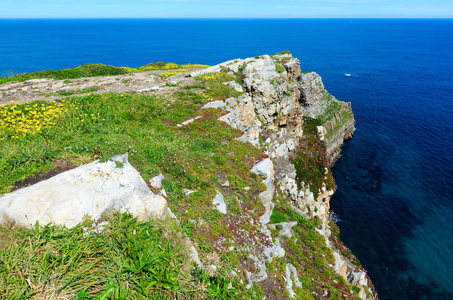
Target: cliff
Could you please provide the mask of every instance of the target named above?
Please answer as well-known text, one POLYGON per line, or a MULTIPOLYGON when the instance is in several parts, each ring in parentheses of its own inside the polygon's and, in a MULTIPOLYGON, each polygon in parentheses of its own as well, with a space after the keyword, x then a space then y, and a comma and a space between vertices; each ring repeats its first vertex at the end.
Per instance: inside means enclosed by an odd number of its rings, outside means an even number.
MULTIPOLYGON (((201 280, 198 271, 187 277, 188 265, 182 266, 178 281, 190 282, 193 288, 184 290, 179 283, 177 290, 154 284, 152 292, 184 298, 201 297, 249 299, 340 299, 351 298, 374 299, 371 283, 357 261, 352 262, 344 256, 351 256, 339 239, 336 227, 329 219, 329 201, 336 188, 329 168, 339 157, 343 141, 352 137, 355 123, 350 103, 338 101, 325 90, 320 76, 313 72, 301 73, 299 60, 288 54, 233 60, 188 74, 184 73, 170 77, 151 74, 134 74, 140 88, 127 95, 96 93, 57 102, 68 110, 62 113, 61 126, 70 122, 81 127, 72 135, 83 137, 84 149, 76 151, 68 133, 59 143, 61 151, 54 142, 52 154, 47 154, 45 161, 55 161, 63 157, 106 158, 129 151, 131 163, 148 183, 152 191, 145 191, 142 183, 136 183, 149 199, 134 206, 122 206, 123 200, 102 200, 111 203, 105 208, 93 203, 96 210, 84 210, 83 203, 77 217, 71 215, 72 220, 80 220, 88 214, 93 220, 94 229, 105 212, 113 207, 121 211, 143 211, 142 207, 151 207, 152 199, 159 199, 159 215, 148 215, 165 219, 170 216, 181 230, 173 240, 184 240, 181 246, 202 271, 207 281, 201 280), (105 116, 113 125, 103 125, 100 111, 109 111, 105 116), (168 200, 168 206, 162 207, 162 196, 168 200), (83 110, 83 114, 75 113, 77 104, 83 110), (86 138, 95 132, 100 138, 86 138), (94 121, 80 118, 91 115, 94 121), (89 126, 84 121, 94 122, 89 126)), ((14 208, 24 199, 23 189, 0 197, 0 212, 6 226, 24 219, 25 212, 14 208)), ((112 170, 83 178, 111 177, 119 172, 111 162, 112 170)), ((68 226, 68 220, 48 217, 54 223, 68 226)), ((6 140, 21 139, 25 137, 5 132, 6 140)), ((130 288, 133 295, 146 295, 145 289, 130 288)), ((93 82, 108 90, 109 84, 102 85, 103 78, 97 77, 93 82)), ((50 126, 45 137, 58 135, 50 126)), ((95 288, 87 287, 88 294, 95 295, 95 288)), ((118 186, 132 186, 122 179, 118 186)), ((129 164, 123 158, 117 165, 129 164)), ((17 154, 2 150, 11 157, 17 154)), ((116 82, 116 78, 108 78, 109 83, 116 82)), ((62 81, 54 80, 60 89, 62 81)), ((2 169, 8 171, 9 165, 4 164, 2 169)), ((18 83, 9 83, 17 89, 18 83)), ((133 196, 142 200, 146 196, 133 196)), ((109 286, 103 283, 100 290, 109 286)), ((74 291, 82 293, 78 286, 74 291)))

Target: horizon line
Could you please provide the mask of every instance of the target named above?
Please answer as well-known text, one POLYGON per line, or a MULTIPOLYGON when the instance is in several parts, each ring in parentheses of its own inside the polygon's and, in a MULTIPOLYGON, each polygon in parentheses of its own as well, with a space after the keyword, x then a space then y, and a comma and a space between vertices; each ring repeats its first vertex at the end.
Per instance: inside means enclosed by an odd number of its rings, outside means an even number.
POLYGON ((0 16, 0 20, 101 20, 126 19, 130 20, 134 19, 151 20, 153 19, 158 20, 158 19, 163 20, 255 20, 287 20, 320 19, 417 19, 448 20, 453 19, 453 15, 452 17, 7 17, 5 18, 0 16))

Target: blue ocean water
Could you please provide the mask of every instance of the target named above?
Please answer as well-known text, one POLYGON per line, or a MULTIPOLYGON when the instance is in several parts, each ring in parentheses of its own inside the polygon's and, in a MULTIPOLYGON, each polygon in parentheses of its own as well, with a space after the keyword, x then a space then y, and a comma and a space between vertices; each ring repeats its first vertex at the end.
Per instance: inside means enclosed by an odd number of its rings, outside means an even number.
POLYGON ((332 209, 337 214, 344 243, 353 250, 369 273, 381 299, 453 299, 453 233, 453 20, 343 19, 269 20, 124 20, 0 20, 0 74, 73 67, 85 63, 99 63, 133 67, 160 60, 181 63, 216 64, 230 59, 243 58, 287 50, 300 59, 302 71, 315 71, 320 74, 327 89, 340 100, 351 101, 357 124, 354 138, 345 145, 342 156, 333 169, 338 189, 331 202, 332 209))

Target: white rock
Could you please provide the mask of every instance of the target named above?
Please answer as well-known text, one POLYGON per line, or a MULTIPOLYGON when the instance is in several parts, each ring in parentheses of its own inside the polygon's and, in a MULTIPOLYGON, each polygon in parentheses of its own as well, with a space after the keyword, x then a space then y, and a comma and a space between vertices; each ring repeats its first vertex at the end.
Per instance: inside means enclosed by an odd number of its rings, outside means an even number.
POLYGON ((286 271, 285 273, 286 277, 285 279, 286 283, 286 287, 291 298, 294 298, 296 294, 294 292, 292 289, 293 285, 293 281, 291 279, 291 272, 293 275, 294 283, 296 286, 297 287, 302 288, 302 285, 298 277, 297 270, 292 264, 288 263, 287 265, 286 263, 286 271))
POLYGON ((243 90, 242 86, 238 84, 238 83, 234 81, 229 81, 231 82, 226 82, 222 84, 233 86, 232 87, 238 92, 243 92, 243 90))
POLYGON ((332 251, 334 258, 335 262, 335 266, 334 268, 335 272, 341 276, 346 280, 347 280, 347 266, 346 262, 344 262, 340 254, 336 251, 332 251))
POLYGON ((151 186, 155 188, 161 189, 162 185, 162 181, 164 178, 164 177, 160 172, 160 174, 154 177, 149 180, 151 186))
POLYGON ((229 181, 228 180, 226 181, 222 184, 222 186, 229 187, 230 185, 229 181))
POLYGON ((356 272, 352 271, 352 272, 348 274, 347 279, 349 284, 361 286, 367 284, 367 280, 365 276, 365 273, 361 271, 356 272))
POLYGON ((266 209, 265 213, 260 217, 260 222, 263 226, 269 223, 272 212, 273 206, 274 208, 274 203, 272 202, 275 189, 273 182, 274 180, 274 170, 272 161, 268 158, 267 158, 255 165, 250 171, 261 176, 266 178, 262 182, 266 185, 266 190, 260 193, 259 197, 266 209))
POLYGON ((252 172, 263 177, 268 177, 273 171, 273 165, 272 161, 268 158, 266 158, 254 166, 251 170, 251 172, 252 172))
POLYGON ((284 144, 280 144, 275 150, 275 152, 274 152, 277 157, 286 156, 288 152, 288 147, 284 144))
POLYGON ((184 126, 191 124, 194 120, 193 118, 192 118, 190 119, 189 119, 185 121, 182 123, 180 124, 184 126))
POLYGON ((292 237, 292 235, 291 228, 297 225, 297 223, 296 221, 292 221, 290 222, 285 222, 273 224, 275 226, 279 225, 283 227, 282 228, 279 232, 280 236, 286 236, 290 238, 292 237))
POLYGON ((201 108, 205 109, 210 108, 216 108, 214 109, 220 108, 224 108, 226 106, 225 102, 219 100, 217 101, 213 101, 206 104, 201 108))
POLYGON ((186 197, 195 192, 194 190, 184 189, 183 188, 183 192, 186 197))
POLYGON ((367 296, 365 291, 362 287, 359 293, 359 296, 360 298, 365 300, 367 296))
POLYGON ((280 258, 285 256, 285 250, 281 247, 279 238, 276 238, 276 241, 274 245, 273 246, 264 248, 262 255, 267 262, 272 262, 272 261, 274 257, 278 257, 280 258))
POLYGON ((227 207, 222 194, 217 189, 217 193, 215 197, 212 201, 212 203, 218 211, 222 213, 223 214, 227 214, 227 207))
POLYGON ((49 179, 38 183, 32 186, 9 193, 0 198, 0 224, 6 226, 18 225, 23 226, 33 226, 37 221, 42 225, 50 223, 72 227, 84 220, 87 215, 95 220, 101 217, 104 212, 112 211, 129 212, 140 220, 146 220, 150 218, 168 218, 168 209, 166 199, 151 192, 140 175, 130 164, 127 160, 127 154, 116 156, 107 162, 101 163, 96 161, 69 171, 59 174, 49 179))

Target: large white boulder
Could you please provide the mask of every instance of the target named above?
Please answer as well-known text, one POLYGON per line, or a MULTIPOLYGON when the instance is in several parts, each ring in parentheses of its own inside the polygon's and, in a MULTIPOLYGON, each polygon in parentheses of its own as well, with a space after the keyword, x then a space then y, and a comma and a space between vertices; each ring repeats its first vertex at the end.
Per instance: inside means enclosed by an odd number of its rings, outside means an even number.
POLYGON ((0 224, 4 226, 18 225, 23 226, 33 226, 38 220, 41 225, 51 223, 72 227, 89 217, 94 220, 100 218, 104 212, 112 211, 129 212, 140 220, 146 220, 150 218, 167 218, 169 210, 166 199, 161 196, 152 193, 136 169, 129 163, 126 154, 113 157, 108 161, 103 163, 96 161, 69 171, 59 174, 49 179, 36 184, 4 195, 0 197, 0 224))

